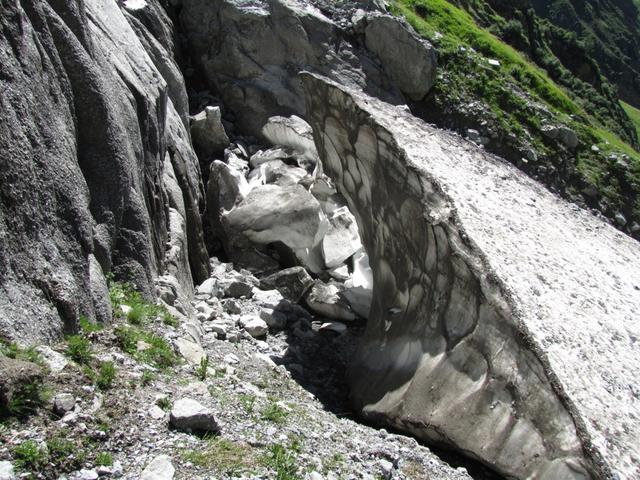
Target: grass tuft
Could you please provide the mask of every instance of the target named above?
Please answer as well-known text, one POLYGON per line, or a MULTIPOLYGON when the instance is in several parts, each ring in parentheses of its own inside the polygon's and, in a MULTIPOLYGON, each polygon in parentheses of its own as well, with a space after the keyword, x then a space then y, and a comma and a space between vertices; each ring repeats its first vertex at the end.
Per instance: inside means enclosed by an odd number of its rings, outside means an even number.
POLYGON ((90 341, 81 335, 72 335, 67 338, 67 346, 65 351, 66 355, 74 361, 80 364, 88 364, 93 358, 93 353, 91 347, 90 341))

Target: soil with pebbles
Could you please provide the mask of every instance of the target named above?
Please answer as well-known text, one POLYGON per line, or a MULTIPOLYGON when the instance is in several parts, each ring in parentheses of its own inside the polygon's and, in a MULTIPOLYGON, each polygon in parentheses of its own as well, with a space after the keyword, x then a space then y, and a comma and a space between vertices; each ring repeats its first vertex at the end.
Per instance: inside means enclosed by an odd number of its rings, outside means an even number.
MULTIPOLYGON (((203 336, 201 343, 209 359, 206 376, 203 380, 196 367, 184 361, 177 367, 163 371, 141 363, 118 348, 112 326, 89 335, 96 360, 115 362, 118 373, 112 388, 102 391, 95 388, 82 368, 71 361, 60 373, 48 375, 47 384, 52 393, 69 392, 76 397, 76 407, 61 418, 53 413, 51 405, 45 406, 27 420, 5 424, 0 431, 0 460, 16 461, 12 453, 17 445, 29 438, 43 445, 48 438, 64 436, 77 446, 67 460, 65 472, 52 467, 44 468, 34 478, 92 478, 99 473, 103 477, 137 478, 153 459, 162 454, 169 456, 177 479, 275 478, 346 479, 470 479, 470 475, 464 467, 452 467, 412 438, 358 423, 352 416, 344 376, 346 366, 363 331, 363 323, 350 323, 342 334, 318 329, 324 319, 300 317, 281 331, 271 332, 263 339, 254 339, 235 324, 227 334, 234 342, 219 339, 210 331, 203 336), (212 409, 222 430, 218 436, 200 436, 171 429, 168 423, 170 404, 180 398, 191 398, 212 409), (96 468, 95 461, 96 452, 110 452, 117 467, 96 468), (274 461, 276 449, 284 454, 274 461)), ((172 342, 180 336, 180 329, 163 324, 158 320, 144 326, 172 342)), ((242 314, 260 310, 253 299, 235 299, 242 314)), ((484 472, 474 472, 474 478, 483 478, 484 472)), ((64 344, 53 347, 62 353, 64 344)))

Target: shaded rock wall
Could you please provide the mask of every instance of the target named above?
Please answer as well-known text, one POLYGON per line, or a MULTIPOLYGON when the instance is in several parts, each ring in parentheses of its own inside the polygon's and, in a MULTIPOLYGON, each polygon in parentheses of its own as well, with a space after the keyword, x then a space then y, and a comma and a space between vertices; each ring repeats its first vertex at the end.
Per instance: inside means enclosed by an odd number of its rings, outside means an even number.
POLYGON ((426 125, 403 110, 313 75, 303 74, 308 114, 324 166, 354 213, 374 272, 373 303, 364 342, 350 373, 354 403, 366 418, 410 432, 429 441, 450 445, 477 458, 509 477, 557 479, 609 478, 615 471, 619 478, 635 478, 639 475, 637 438, 640 432, 638 393, 632 385, 640 373, 639 326, 635 316, 640 307, 640 245, 603 223, 553 196, 516 169, 455 137, 426 125))
POLYGON ((53 338, 62 331, 74 331, 80 313, 106 321, 111 317, 103 274, 110 272, 130 280, 149 293, 155 275, 165 270, 168 236, 173 224, 188 245, 188 255, 174 253, 174 268, 198 281, 208 277, 208 265, 202 240, 199 207, 203 195, 198 164, 186 129, 187 103, 182 76, 172 59, 173 48, 170 23, 161 7, 154 2, 141 3, 129 11, 112 0, 66 1, 4 1, 0 21, 0 269, 0 333, 26 342, 53 338), (168 191, 165 165, 173 166, 174 193, 168 191), (184 228, 171 221, 172 209, 183 217, 184 228))
MULTIPOLYGON (((305 69, 318 72, 344 84, 356 86, 391 103, 405 103, 403 93, 416 100, 424 97, 435 79, 436 51, 396 18, 371 14, 370 22, 363 16, 356 27, 349 21, 351 9, 335 12, 335 21, 313 5, 315 1, 293 0, 225 0, 213 2, 205 0, 183 0, 180 20, 192 57, 211 87, 220 93, 227 107, 235 114, 239 126, 246 132, 259 136, 261 129, 271 115, 304 115, 304 98, 298 72, 305 69), (373 37, 378 35, 398 40, 395 51, 373 37), (406 62, 398 62, 397 58, 404 58, 406 62)), ((333 2, 336 9, 342 2, 333 2)), ((359 6, 367 8, 362 1, 359 6)))

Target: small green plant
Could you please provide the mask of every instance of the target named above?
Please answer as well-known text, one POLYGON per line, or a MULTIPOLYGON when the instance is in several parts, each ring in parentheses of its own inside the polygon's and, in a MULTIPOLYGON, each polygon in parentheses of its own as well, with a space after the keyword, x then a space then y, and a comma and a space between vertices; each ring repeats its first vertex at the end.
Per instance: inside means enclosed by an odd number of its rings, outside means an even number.
MULTIPOLYGON (((339 453, 334 453, 330 458, 323 460, 322 465, 323 473, 326 475, 331 472, 336 472, 344 462, 345 460, 343 455, 339 453)), ((409 477, 412 478, 414 477, 409 477)))
POLYGON ((159 407, 165 411, 169 411, 172 407, 172 404, 171 399, 170 401, 168 397, 160 397, 157 401, 156 403, 159 407))
POLYGON ((252 414, 254 411, 255 404, 256 400, 256 397, 252 395, 245 394, 241 394, 240 396, 239 394, 239 399, 240 403, 243 408, 248 414, 252 414))
POLYGON ((0 353, 10 358, 19 360, 28 361, 44 367, 44 363, 40 354, 36 351, 34 347, 22 347, 15 343, 6 343, 0 340, 0 353))
POLYGON ((161 315, 163 323, 164 324, 169 326, 176 327, 178 326, 178 320, 171 314, 166 310, 161 315))
POLYGON ((270 402, 262 411, 262 419, 276 423, 283 424, 288 414, 288 412, 275 402, 270 402))
POLYGON ((69 439, 69 432, 64 429, 59 431, 52 437, 46 441, 48 455, 47 462, 49 468, 53 468, 56 473, 65 472, 70 472, 81 468, 85 461, 87 456, 86 450, 76 445, 73 441, 69 439))
POLYGON ((107 452, 101 452, 96 455, 95 462, 96 466, 109 466, 113 465, 113 459, 111 453, 107 452))
POLYGON ((165 339, 150 332, 144 331, 135 327, 121 327, 115 328, 115 332, 120 348, 141 361, 149 363, 159 368, 164 369, 172 367, 178 363, 178 359, 170 345, 165 339), (148 346, 140 351, 138 348, 138 344, 141 340, 148 346))
POLYGON ((96 380, 96 385, 102 390, 106 390, 112 387, 115 378, 117 373, 117 369, 112 361, 102 362, 96 380))
POLYGON ((72 335, 67 338, 67 346, 65 352, 71 359, 80 364, 87 364, 92 360, 93 356, 90 341, 81 335, 72 335))
POLYGON ((163 323, 176 326, 177 322, 164 306, 151 303, 144 298, 140 292, 136 291, 133 285, 125 282, 120 282, 114 281, 112 276, 108 276, 109 294, 113 310, 117 316, 123 316, 123 305, 129 307, 126 317, 128 322, 133 325, 140 326, 145 324, 147 320, 160 317, 163 323))
POLYGON ((141 383, 144 387, 145 386, 149 385, 154 382, 156 377, 155 374, 151 371, 147 369, 145 369, 142 374, 141 379, 141 383))
POLYGON ((146 318, 146 313, 145 305, 140 303, 132 305, 130 309, 127 314, 127 319, 130 324, 140 326, 145 322, 146 318))
POLYGON ((202 381, 206 381, 208 371, 209 359, 208 355, 204 355, 201 359, 200 364, 196 369, 196 374, 198 378, 202 381))
POLYGON ((21 470, 29 470, 33 472, 38 472, 45 467, 47 460, 47 454, 46 450, 40 448, 36 442, 32 440, 26 440, 14 447, 13 452, 15 466, 21 470))
POLYGON ((297 462, 294 453, 281 444, 274 444, 270 446, 269 445, 267 454, 263 458, 263 464, 274 471, 276 480, 297 480, 301 478, 297 472, 297 462))
POLYGON ((195 465, 215 470, 224 474, 232 476, 254 468, 256 464, 256 459, 249 445, 237 443, 224 438, 216 437, 207 438, 207 443, 204 448, 196 450, 189 450, 183 453, 184 460, 190 462, 195 465))
POLYGON ((49 400, 51 393, 50 389, 42 383, 41 379, 37 378, 21 385, 12 395, 9 401, 5 412, 0 413, 0 419, 4 416, 20 418, 26 417, 32 414, 49 400))
POLYGON ((89 318, 85 316, 81 315, 79 319, 79 323, 80 329, 83 333, 88 334, 97 332, 102 330, 103 326, 99 324, 91 322, 89 318))

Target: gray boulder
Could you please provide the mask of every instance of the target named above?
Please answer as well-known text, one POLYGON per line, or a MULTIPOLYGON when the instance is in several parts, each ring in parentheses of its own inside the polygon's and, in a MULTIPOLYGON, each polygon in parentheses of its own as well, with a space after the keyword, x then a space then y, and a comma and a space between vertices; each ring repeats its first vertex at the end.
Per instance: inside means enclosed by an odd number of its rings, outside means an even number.
POLYGON ((230 142, 222 123, 220 107, 209 106, 199 113, 190 118, 191 132, 194 144, 198 150, 199 154, 205 157, 210 157, 217 154, 223 153, 225 149, 229 146, 230 142))
POLYGON ((64 416, 68 412, 74 409, 76 401, 74 396, 69 393, 64 392, 56 395, 53 400, 53 409, 56 414, 60 416, 64 416))
POLYGON ((328 269, 337 267, 362 248, 362 247, 355 218, 349 211, 347 207, 342 207, 335 210, 328 216, 329 226, 328 230, 322 240, 322 251, 325 264, 328 269))
POLYGON ((570 150, 574 150, 578 146, 579 140, 576 133, 571 129, 563 125, 557 126, 548 125, 542 127, 542 133, 549 138, 557 141, 563 145, 570 150))
POLYGON ((204 406, 195 400, 187 398, 182 398, 175 402, 170 413, 170 422, 171 426, 178 430, 197 433, 217 433, 220 429, 214 414, 212 410, 204 406))
POLYGON ((259 317, 251 315, 246 315, 241 317, 239 321, 239 325, 248 333, 255 338, 260 338, 266 336, 268 332, 268 326, 265 320, 259 317))
POLYGON ((248 176, 249 185, 252 188, 256 186, 267 184, 273 184, 281 186, 295 185, 309 175, 305 169, 285 164, 282 160, 271 160, 259 165, 259 167, 252 170, 248 176))
POLYGON ((248 194, 250 188, 244 176, 241 172, 229 165, 216 159, 210 166, 209 179, 207 185, 207 215, 212 235, 220 239, 224 239, 224 231, 221 221, 221 217, 224 212, 230 210, 248 194))
POLYGON ((340 285, 332 284, 326 284, 318 279, 312 287, 306 296, 305 301, 309 308, 311 310, 317 314, 328 318, 346 321, 351 320, 355 320, 356 316, 349 303, 342 294, 344 287, 340 285))
POLYGON ((31 386, 41 383, 43 378, 44 373, 40 367, 33 363, 6 357, 0 355, 0 371, 3 375, 0 375, 0 409, 7 412, 9 407, 18 396, 24 397, 27 401, 36 399, 30 397, 33 393, 31 386))
POLYGON ((175 468, 172 463, 170 457, 167 455, 163 454, 155 457, 145 468, 138 480, 173 480, 175 473, 175 468))
POLYGON ((640 338, 636 312, 640 311, 640 245, 609 225, 554 196, 508 163, 472 147, 460 138, 435 129, 400 109, 313 75, 304 75, 310 120, 326 173, 333 178, 357 219, 374 274, 373 301, 365 335, 349 374, 355 408, 370 420, 405 430, 427 441, 445 443, 476 458, 507 477, 556 479, 635 478, 640 477, 640 405, 629 387, 640 377, 640 352, 634 339, 640 338), (357 169, 349 159, 358 158, 357 169))
POLYGON ((222 213, 222 222, 229 244, 226 249, 230 254, 242 255, 242 250, 249 248, 252 243, 262 245, 280 242, 290 249, 302 264, 317 268, 312 251, 320 242, 327 228, 327 221, 316 199, 300 185, 283 186, 263 185, 255 188, 231 211, 222 213))
POLYGON ((197 343, 189 339, 180 337, 175 340, 175 346, 178 353, 186 360, 193 365, 200 365, 202 359, 206 357, 206 354, 201 346, 197 343))
POLYGON ((302 267, 292 267, 287 269, 276 272, 260 280, 260 288, 264 290, 276 289, 287 299, 297 304, 306 292, 313 284, 313 280, 307 271, 302 267))
POLYGON ((8 461, 0 461, 0 480, 15 480, 15 471, 13 465, 8 461))
POLYGON ((269 118, 266 124, 262 127, 261 132, 262 136, 273 145, 284 145, 300 153, 303 158, 314 163, 317 162, 317 153, 314 142, 312 130, 309 124, 301 118, 295 115, 289 117, 275 116, 269 118))
POLYGON ((365 46, 378 57, 388 75, 410 99, 417 101, 425 97, 435 83, 437 58, 436 51, 431 45, 416 34, 411 27, 399 21, 396 17, 378 14, 373 14, 367 17, 367 25, 365 29, 365 46))

